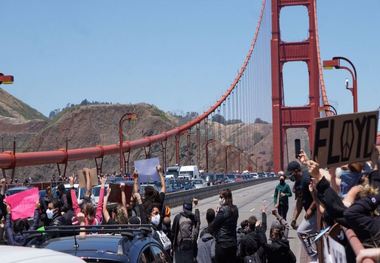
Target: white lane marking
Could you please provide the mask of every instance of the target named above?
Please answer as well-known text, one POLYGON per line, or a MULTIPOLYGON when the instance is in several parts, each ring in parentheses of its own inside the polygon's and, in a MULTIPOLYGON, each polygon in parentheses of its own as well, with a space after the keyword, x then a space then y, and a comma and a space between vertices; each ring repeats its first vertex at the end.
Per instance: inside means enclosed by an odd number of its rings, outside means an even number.
POLYGON ((252 212, 256 209, 254 208, 253 208, 249 211, 252 212))

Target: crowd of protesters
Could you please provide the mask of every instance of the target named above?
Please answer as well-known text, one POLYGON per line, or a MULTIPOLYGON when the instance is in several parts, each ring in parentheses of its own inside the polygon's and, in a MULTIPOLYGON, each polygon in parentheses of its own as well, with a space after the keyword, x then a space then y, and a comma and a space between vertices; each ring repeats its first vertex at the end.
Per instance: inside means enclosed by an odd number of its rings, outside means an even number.
POLYGON ((309 159, 302 150, 298 161, 289 162, 285 173, 279 172, 279 182, 274 191, 273 198, 275 208, 272 212, 275 218, 266 237, 267 221, 266 207, 262 208, 261 220, 253 216, 241 221, 239 229, 237 225, 239 216, 238 207, 233 204, 232 192, 226 188, 219 193, 219 205, 216 209, 208 208, 206 215, 207 227, 200 229, 201 221, 199 211, 194 200, 183 200, 183 211, 176 215, 172 222, 170 209, 165 203, 165 194, 166 190, 165 177, 161 167, 157 167, 161 182, 161 192, 150 186, 145 187, 142 197, 139 191, 138 172, 133 173, 133 190, 130 200, 127 200, 124 188, 125 184, 120 184, 121 202, 110 207, 108 201, 111 194, 111 188, 106 189, 106 177, 99 178, 100 186, 99 202, 95 204, 91 198, 91 192, 88 188, 81 204, 78 204, 73 177, 69 177, 70 189, 66 189, 62 183, 58 185, 54 197, 52 189, 48 187, 46 196, 36 203, 32 226, 26 219, 11 220, 12 208, 3 201, 6 183, 3 178, 0 183, 0 218, 3 223, 7 244, 25 246, 30 242, 29 236, 23 232, 27 229, 33 230, 43 226, 121 224, 152 224, 154 231, 154 237, 159 241, 176 262, 296 262, 296 258, 289 245, 288 234, 290 227, 294 228, 312 262, 317 260, 317 250, 311 246, 310 237, 317 234, 320 228, 332 227, 337 223, 341 226, 352 229, 367 249, 361 251, 357 257, 358 262, 365 257, 380 259, 380 249, 376 249, 380 243, 380 221, 379 212, 380 196, 378 188, 380 184, 379 164, 378 157, 372 162, 352 163, 335 170, 322 169, 317 162, 309 159), (293 212, 290 225, 286 221, 290 200, 295 199, 295 208, 293 212), (317 214, 322 214, 323 227, 317 225, 317 214), (295 183, 291 188, 286 182, 287 177, 295 183), (302 218, 297 226, 297 219, 302 213, 302 218), (169 240, 169 244, 162 240, 169 240))

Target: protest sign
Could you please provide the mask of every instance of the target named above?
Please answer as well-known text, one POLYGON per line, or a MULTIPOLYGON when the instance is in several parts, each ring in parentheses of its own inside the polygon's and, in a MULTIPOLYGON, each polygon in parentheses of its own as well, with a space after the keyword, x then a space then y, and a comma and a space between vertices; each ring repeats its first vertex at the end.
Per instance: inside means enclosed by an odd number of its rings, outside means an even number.
POLYGON ((330 251, 330 255, 333 263, 346 263, 346 254, 344 246, 339 243, 329 236, 328 235, 328 239, 330 251))
POLYGON ((136 169, 139 175, 139 182, 142 183, 160 181, 160 178, 156 168, 159 164, 159 158, 155 158, 140 160, 134 161, 135 171, 136 169))
POLYGON ((366 112, 350 114, 339 115, 316 119, 315 128, 313 159, 320 164, 321 167, 337 167, 349 163, 370 160, 374 145, 376 141, 378 116, 378 111, 371 112, 366 112))
MULTIPOLYGON (((121 194, 121 184, 110 184, 109 187, 111 190, 110 197, 109 195, 108 201, 111 202, 116 202, 121 204, 122 203, 121 194)), ((126 196, 126 200, 127 204, 129 203, 132 195, 133 185, 131 184, 125 184, 124 188, 124 192, 126 196)))
POLYGON ((14 220, 27 218, 29 217, 33 217, 37 202, 39 201, 39 191, 37 187, 35 187, 30 189, 11 195, 6 197, 5 201, 11 208, 11 219, 14 220))
POLYGON ((98 185, 98 181, 97 172, 96 168, 88 169, 90 168, 84 168, 82 169, 77 171, 77 175, 79 186, 79 188, 86 188, 87 186, 87 180, 91 181, 90 182, 90 187, 98 185))

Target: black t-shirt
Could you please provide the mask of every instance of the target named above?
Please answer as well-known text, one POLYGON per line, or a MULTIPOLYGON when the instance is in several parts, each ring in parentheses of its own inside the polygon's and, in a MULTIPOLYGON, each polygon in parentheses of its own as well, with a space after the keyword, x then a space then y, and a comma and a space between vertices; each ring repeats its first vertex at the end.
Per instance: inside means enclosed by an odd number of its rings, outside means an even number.
POLYGON ((303 207, 305 210, 305 211, 309 208, 313 201, 312 195, 311 194, 309 190, 309 185, 311 181, 311 177, 309 172, 307 171, 303 171, 302 174, 301 184, 302 194, 302 201, 303 207))

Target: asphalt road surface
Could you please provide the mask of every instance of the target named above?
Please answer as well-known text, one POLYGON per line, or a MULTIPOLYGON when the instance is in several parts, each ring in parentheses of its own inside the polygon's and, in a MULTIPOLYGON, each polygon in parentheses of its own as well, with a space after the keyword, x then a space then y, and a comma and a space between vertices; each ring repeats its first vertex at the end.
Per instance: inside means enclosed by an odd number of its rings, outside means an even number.
MULTIPOLYGON (((272 181, 233 191, 232 193, 233 197, 233 203, 239 208, 239 213, 238 226, 240 226, 240 222, 248 218, 252 215, 255 215, 261 221, 261 208, 263 204, 267 206, 266 213, 267 211, 267 224, 268 226, 266 236, 269 237, 269 230, 274 217, 271 213, 272 209, 274 209, 273 200, 273 196, 275 187, 278 183, 278 181, 272 181)), ((218 206, 219 195, 201 200, 196 207, 200 210, 201 222, 201 228, 205 227, 207 223, 205 218, 207 209, 212 208, 216 209, 218 206)), ((296 231, 291 228, 289 232, 289 240, 291 248, 297 258, 297 262, 304 262, 304 257, 301 253, 301 244, 298 239, 296 231)), ((287 216, 288 223, 290 224, 295 204, 294 195, 289 198, 289 210, 287 216)), ((176 207, 172 209, 172 221, 176 214, 182 211, 182 206, 180 207, 176 207)), ((293 184, 290 180, 285 181, 289 184, 292 190, 293 184)), ((300 223, 302 215, 297 219, 297 223, 300 223)))

